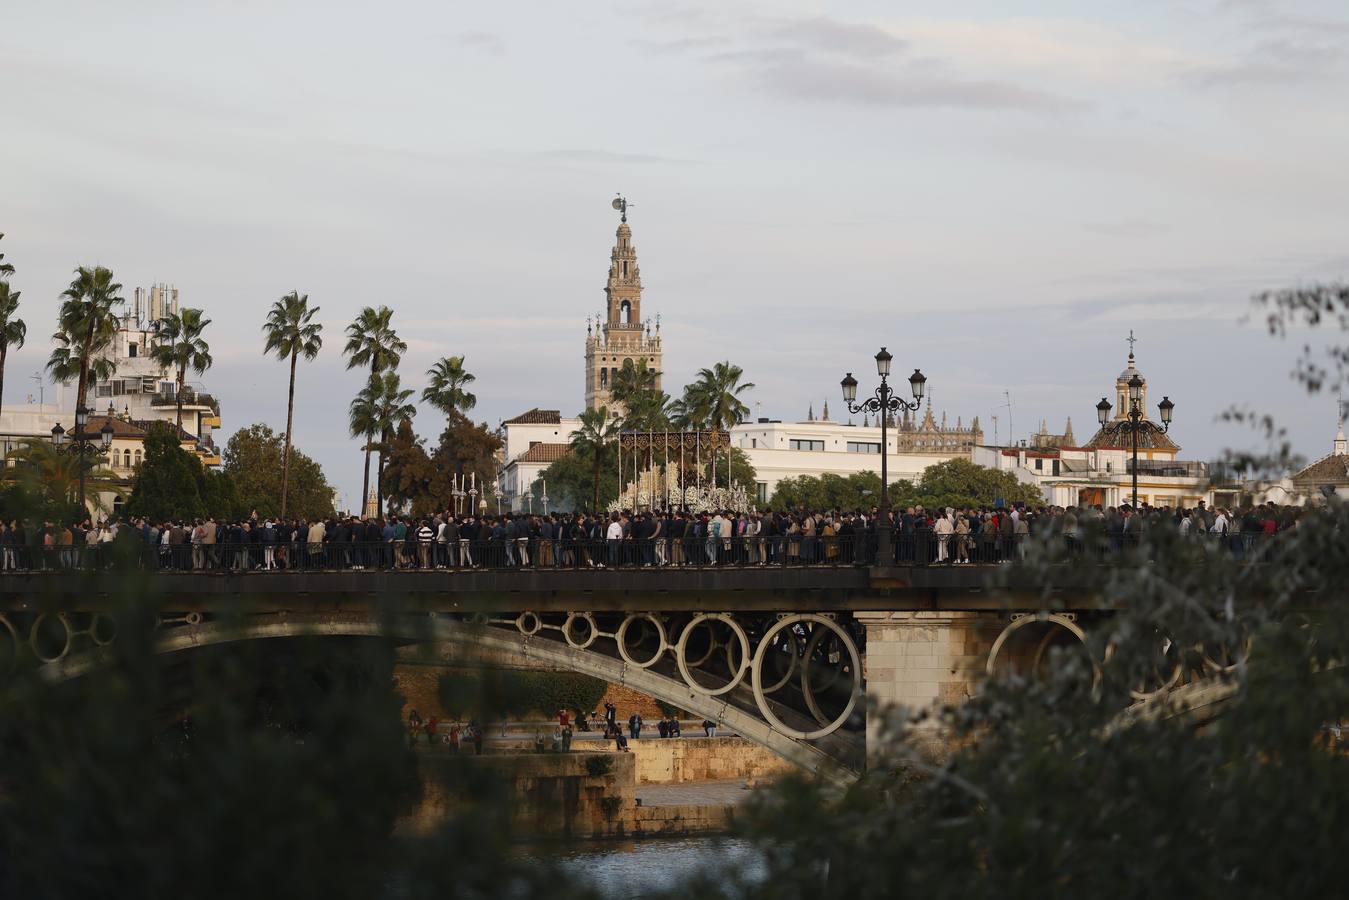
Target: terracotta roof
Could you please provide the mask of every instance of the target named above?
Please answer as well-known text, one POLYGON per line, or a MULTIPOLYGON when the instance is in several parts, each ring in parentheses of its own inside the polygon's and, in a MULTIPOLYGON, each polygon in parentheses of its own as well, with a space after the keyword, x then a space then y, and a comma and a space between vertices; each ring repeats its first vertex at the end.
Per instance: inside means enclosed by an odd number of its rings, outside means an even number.
POLYGON ((547 410, 534 408, 503 423, 504 424, 560 424, 560 410, 547 410))
MULTIPOLYGON (((90 415, 86 425, 86 433, 90 440, 100 439, 101 431, 105 424, 111 424, 114 438, 144 440, 151 425, 158 423, 167 425, 173 429, 173 423, 156 420, 124 420, 118 417, 110 417, 106 415, 90 415)), ((180 442, 198 442, 198 438, 179 426, 178 433, 180 442)))
POLYGON ((1335 483, 1340 484, 1349 483, 1349 455, 1341 454, 1331 454, 1316 461, 1303 468, 1292 476, 1293 482, 1314 483, 1335 483))
MULTIPOLYGON (((1117 419, 1106 424, 1084 445, 1085 449, 1109 448, 1114 449, 1132 449, 1133 435, 1129 432, 1130 423, 1125 419, 1117 419)), ((1138 438, 1138 449, 1154 449, 1179 450, 1179 446, 1173 442, 1159 426, 1145 418, 1140 423, 1138 438)))
POLYGON ((531 447, 517 458, 517 462, 539 462, 550 463, 558 460, 570 453, 570 445, 565 443, 537 443, 531 447))

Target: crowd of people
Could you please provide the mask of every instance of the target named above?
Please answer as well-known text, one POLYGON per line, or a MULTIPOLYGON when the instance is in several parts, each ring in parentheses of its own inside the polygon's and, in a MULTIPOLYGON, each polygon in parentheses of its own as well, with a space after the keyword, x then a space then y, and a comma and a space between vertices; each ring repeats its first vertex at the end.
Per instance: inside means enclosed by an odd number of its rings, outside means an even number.
MULTIPOLYGON (((0 521, 0 570, 77 568, 96 565, 115 547, 131 548, 147 566, 183 570, 410 569, 806 565, 870 564, 878 558, 880 516, 874 506, 868 510, 796 510, 753 512, 624 511, 601 516, 582 513, 535 515, 463 516, 445 512, 430 516, 346 517, 281 520, 253 515, 233 522, 207 519, 154 522, 142 519, 71 523, 0 521)), ((1209 537, 1241 553, 1258 537, 1295 527, 1302 509, 1264 504, 1233 511, 1200 503, 1195 508, 1129 507, 902 508, 890 511, 889 522, 892 562, 938 564, 996 563, 1014 557, 1031 534, 1060 534, 1071 543, 1088 534, 1104 535, 1109 549, 1118 549, 1152 528, 1172 528, 1184 535, 1209 537)))

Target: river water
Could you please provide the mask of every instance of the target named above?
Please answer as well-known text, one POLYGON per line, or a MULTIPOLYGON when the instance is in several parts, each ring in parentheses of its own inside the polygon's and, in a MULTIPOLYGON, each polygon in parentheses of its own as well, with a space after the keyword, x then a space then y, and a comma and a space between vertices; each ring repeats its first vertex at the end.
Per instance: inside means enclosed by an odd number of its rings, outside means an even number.
POLYGON ((763 860, 758 851, 746 840, 735 838, 699 836, 682 838, 652 839, 630 842, 590 842, 546 849, 530 848, 529 855, 544 858, 561 865, 571 876, 587 880, 605 897, 630 897, 660 889, 676 889, 696 873, 725 869, 735 871, 738 877, 753 881, 761 879, 765 873, 763 860))

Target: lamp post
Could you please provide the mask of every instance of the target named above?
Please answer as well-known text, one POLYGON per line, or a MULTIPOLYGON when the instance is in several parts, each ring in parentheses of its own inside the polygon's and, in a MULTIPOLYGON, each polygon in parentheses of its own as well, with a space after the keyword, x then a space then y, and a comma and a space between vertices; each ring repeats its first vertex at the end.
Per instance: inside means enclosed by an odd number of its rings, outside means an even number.
MULTIPOLYGON (((1136 513, 1138 509, 1138 436, 1142 428, 1143 415, 1142 398, 1143 381, 1136 372, 1127 383, 1129 408, 1126 414, 1127 426, 1131 436, 1132 509, 1136 513)), ((1159 405, 1162 433, 1167 432, 1172 421, 1174 403, 1165 395, 1159 405)), ((1112 406, 1104 396, 1096 406, 1099 424, 1103 427, 1109 422, 1112 406)))
POLYGON ((77 459, 80 510, 82 519, 87 513, 85 478, 86 459, 92 459, 106 454, 110 446, 114 431, 109 420, 99 431, 99 444, 96 446, 89 440, 90 436, 87 430, 88 418, 88 409, 82 406, 76 408, 74 430, 68 434, 74 441, 67 446, 67 432, 58 422, 51 430, 53 444, 57 449, 74 455, 77 459))
POLYGON ((867 398, 860 403, 856 402, 858 382, 849 371, 841 383, 845 405, 853 415, 864 411, 879 412, 881 424, 881 489, 879 511, 880 524, 878 530, 878 561, 891 562, 888 481, 888 443, 887 434, 889 414, 903 410, 915 411, 921 406, 926 379, 919 370, 915 369, 909 380, 914 400, 910 402, 895 395, 888 383, 893 356, 883 346, 875 358, 881 382, 873 397, 867 398))

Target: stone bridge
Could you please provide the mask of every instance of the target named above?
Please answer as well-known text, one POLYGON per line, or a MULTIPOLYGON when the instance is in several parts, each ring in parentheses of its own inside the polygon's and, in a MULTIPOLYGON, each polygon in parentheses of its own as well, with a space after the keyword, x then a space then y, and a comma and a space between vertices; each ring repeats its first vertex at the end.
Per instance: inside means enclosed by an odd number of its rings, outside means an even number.
MULTIPOLYGON (((694 714, 721 723, 807 770, 844 782, 866 768, 870 704, 918 707, 970 697, 982 676, 1009 667, 1031 672, 1045 665, 1053 646, 1081 646, 1087 630, 1113 606, 1078 587, 1048 593, 1034 584, 988 587, 989 569, 966 567, 560 571, 209 573, 175 572, 133 574, 138 590, 160 595, 160 651, 168 653, 234 641, 308 635, 389 637, 404 643, 433 643, 575 671, 639 690, 694 714)), ((90 573, 41 572, 0 575, 0 667, 8 671, 26 660, 55 680, 81 676, 101 665, 118 633, 112 610, 126 578, 90 573)), ((1185 676, 1178 670, 1134 694, 1144 701, 1179 685, 1185 676)))

